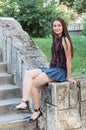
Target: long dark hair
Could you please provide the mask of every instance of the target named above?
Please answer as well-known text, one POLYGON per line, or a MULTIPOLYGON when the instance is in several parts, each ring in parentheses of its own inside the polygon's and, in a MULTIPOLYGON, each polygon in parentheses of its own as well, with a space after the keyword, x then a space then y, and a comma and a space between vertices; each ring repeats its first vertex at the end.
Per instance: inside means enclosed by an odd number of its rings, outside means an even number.
MULTIPOLYGON (((73 57, 73 48, 70 36, 69 35, 65 21, 63 19, 58 17, 59 18, 54 18, 51 23, 52 31, 53 45, 56 40, 54 40, 58 38, 54 31, 53 30, 53 22, 55 21, 59 21, 62 25, 63 28, 62 37, 64 36, 64 38, 67 37, 70 42, 71 46, 71 57, 73 57)), ((66 41, 65 40, 65 42, 66 42, 66 41)))

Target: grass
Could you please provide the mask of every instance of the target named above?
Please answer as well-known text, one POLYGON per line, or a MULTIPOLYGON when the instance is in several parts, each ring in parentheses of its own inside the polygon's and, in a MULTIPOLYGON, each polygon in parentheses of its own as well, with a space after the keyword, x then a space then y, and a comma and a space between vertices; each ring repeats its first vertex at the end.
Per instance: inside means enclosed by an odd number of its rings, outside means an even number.
MULTIPOLYGON (((74 52, 74 56, 72 60, 72 74, 73 76, 86 74, 86 36, 71 36, 72 42, 73 42, 74 52)), ((35 38, 33 39, 34 41, 44 53, 45 54, 48 61, 50 61, 51 57, 51 52, 52 38, 50 37, 46 38, 35 38)))

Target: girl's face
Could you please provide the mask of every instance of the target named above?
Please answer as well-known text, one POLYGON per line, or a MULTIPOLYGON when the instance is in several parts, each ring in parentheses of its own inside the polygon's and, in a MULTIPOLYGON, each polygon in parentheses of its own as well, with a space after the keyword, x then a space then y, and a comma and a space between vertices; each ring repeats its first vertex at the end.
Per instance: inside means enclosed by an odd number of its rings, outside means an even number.
POLYGON ((55 20, 53 23, 53 30, 56 35, 58 35, 58 37, 61 37, 62 35, 63 29, 62 25, 60 21, 55 20))

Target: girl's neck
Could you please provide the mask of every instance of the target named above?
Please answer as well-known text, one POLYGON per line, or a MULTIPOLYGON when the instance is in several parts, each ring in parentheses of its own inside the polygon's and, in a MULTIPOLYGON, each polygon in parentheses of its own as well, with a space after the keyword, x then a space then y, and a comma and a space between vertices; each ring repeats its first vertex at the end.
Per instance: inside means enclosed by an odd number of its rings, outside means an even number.
POLYGON ((62 37, 62 34, 60 34, 56 36, 59 38, 62 37))

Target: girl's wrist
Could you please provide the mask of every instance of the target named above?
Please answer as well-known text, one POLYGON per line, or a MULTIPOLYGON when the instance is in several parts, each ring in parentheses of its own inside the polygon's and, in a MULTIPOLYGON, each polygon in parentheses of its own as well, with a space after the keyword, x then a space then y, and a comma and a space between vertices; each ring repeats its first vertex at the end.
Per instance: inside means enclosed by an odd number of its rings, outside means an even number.
POLYGON ((71 79, 68 77, 65 79, 68 81, 71 79))

